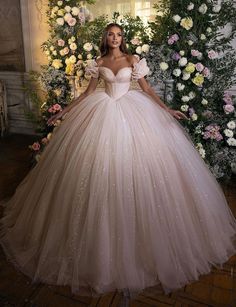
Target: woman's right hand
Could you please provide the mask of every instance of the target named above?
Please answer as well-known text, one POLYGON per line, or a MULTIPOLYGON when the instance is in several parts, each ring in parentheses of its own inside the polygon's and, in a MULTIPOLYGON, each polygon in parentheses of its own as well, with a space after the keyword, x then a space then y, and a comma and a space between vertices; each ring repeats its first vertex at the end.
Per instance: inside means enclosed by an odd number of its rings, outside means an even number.
POLYGON ((62 111, 50 117, 47 122, 47 125, 50 126, 52 125, 64 115, 64 112, 62 111))

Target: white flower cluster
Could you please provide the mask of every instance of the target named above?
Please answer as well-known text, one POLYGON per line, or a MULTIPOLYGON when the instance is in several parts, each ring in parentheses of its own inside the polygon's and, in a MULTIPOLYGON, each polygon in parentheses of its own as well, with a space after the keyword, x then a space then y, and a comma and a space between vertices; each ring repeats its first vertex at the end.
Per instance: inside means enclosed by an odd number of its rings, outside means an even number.
POLYGON ((204 159, 206 155, 206 152, 204 148, 203 147, 202 143, 198 143, 197 142, 196 147, 198 150, 202 158, 204 159))
POLYGON ((223 130, 224 135, 228 138, 227 139, 226 141, 229 146, 236 146, 236 140, 234 136, 235 135, 235 131, 234 131, 236 127, 236 125, 235 121, 232 120, 227 123, 227 128, 223 130))

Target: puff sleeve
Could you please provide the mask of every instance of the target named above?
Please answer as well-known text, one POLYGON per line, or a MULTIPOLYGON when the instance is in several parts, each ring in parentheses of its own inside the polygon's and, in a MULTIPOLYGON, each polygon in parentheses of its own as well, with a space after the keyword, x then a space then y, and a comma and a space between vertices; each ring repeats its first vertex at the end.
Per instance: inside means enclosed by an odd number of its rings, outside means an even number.
POLYGON ((133 80, 137 80, 143 77, 149 73, 149 67, 147 65, 146 59, 144 58, 142 59, 138 62, 133 64, 132 79, 133 80))
POLYGON ((98 78, 99 76, 99 69, 96 61, 95 60, 91 60, 87 62, 87 66, 85 68, 85 73, 90 76, 94 78, 98 78))

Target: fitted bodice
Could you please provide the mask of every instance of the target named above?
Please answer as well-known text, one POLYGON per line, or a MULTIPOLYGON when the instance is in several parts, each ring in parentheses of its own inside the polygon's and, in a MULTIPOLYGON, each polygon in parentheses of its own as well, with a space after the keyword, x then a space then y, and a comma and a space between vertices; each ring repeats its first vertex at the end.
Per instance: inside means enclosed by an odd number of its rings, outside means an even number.
POLYGON ((88 64, 86 68, 86 73, 90 75, 94 78, 98 78, 99 77, 103 79, 105 83, 105 91, 108 95, 114 99, 118 99, 129 91, 130 85, 131 80, 137 80, 143 77, 148 74, 149 70, 145 57, 138 62, 134 63, 132 67, 122 67, 115 75, 110 68, 103 66, 98 66, 96 60, 91 60, 88 64))
POLYGON ((99 70, 99 76, 104 80, 105 84, 105 92, 111 97, 115 99, 119 98, 128 92, 130 85, 131 78, 132 72, 132 67, 126 67, 122 68, 118 71, 116 75, 114 74, 112 70, 106 67, 100 65, 99 70))

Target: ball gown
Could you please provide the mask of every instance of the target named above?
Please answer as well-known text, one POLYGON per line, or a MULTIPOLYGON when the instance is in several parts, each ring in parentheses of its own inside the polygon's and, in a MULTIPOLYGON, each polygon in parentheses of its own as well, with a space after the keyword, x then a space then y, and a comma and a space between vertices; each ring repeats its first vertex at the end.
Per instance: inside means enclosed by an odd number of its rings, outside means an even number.
POLYGON ((121 291, 125 289, 136 294, 143 289, 161 283, 163 290, 167 293, 198 279, 200 275, 210 272, 212 265, 220 265, 236 252, 236 221, 229 208, 222 190, 220 186, 201 157, 182 125, 143 91, 130 89, 131 80, 137 80, 147 75, 149 69, 144 58, 130 67, 121 68, 116 75, 107 67, 97 65, 93 60, 86 70, 94 78, 102 78, 105 83, 105 91, 96 91, 85 98, 67 114, 61 124, 54 132, 38 163, 28 174, 17 188, 14 195, 7 201, 3 201, 4 214, 1 220, 0 242, 8 259, 34 282, 40 282, 57 285, 69 285, 73 293, 84 295, 88 293, 95 296, 115 290, 121 291))

